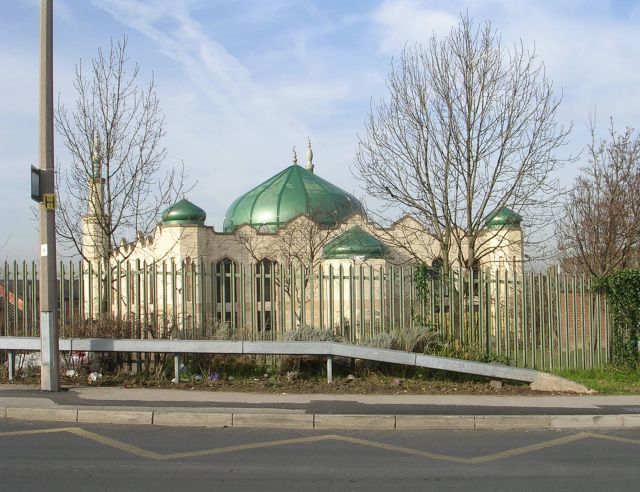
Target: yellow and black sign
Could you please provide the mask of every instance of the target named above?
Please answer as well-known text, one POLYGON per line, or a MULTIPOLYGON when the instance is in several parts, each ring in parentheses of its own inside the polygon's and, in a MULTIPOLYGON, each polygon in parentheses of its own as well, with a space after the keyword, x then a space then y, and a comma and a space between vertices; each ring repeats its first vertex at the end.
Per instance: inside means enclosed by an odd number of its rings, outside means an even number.
POLYGON ((46 193, 42 195, 44 205, 46 210, 55 210, 57 205, 56 193, 46 193))

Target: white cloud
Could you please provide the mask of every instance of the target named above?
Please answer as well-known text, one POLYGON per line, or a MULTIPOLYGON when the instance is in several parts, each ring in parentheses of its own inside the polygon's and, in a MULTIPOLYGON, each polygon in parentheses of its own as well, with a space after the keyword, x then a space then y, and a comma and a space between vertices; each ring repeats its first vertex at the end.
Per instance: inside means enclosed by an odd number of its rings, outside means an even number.
MULTIPOLYGON (((208 211, 207 223, 219 228, 226 208, 238 196, 292 163, 291 147, 295 144, 302 164, 307 136, 311 136, 319 172, 326 178, 353 192, 356 185, 350 182, 348 170, 354 151, 355 128, 346 134, 341 130, 346 122, 333 120, 331 126, 315 123, 321 114, 330 113, 356 91, 331 69, 323 78, 309 77, 305 67, 286 62, 286 72, 278 73, 272 67, 267 79, 262 79, 226 49, 207 25, 207 31, 191 10, 192 2, 157 0, 151 3, 139 1, 109 0, 98 4, 121 23, 142 33, 152 41, 156 48, 181 68, 178 77, 158 79, 162 108, 166 112, 168 160, 173 163, 184 160, 188 174, 198 180, 198 186, 190 192, 190 198, 208 211)), ((285 37, 301 40, 299 45, 289 47, 301 57, 306 57, 307 43, 299 28, 294 25, 285 37)), ((309 60, 309 66, 313 67, 315 60, 309 60)))
POLYGON ((198 21, 193 18, 189 11, 189 2, 155 0, 151 3, 139 1, 109 0, 99 4, 122 23, 142 32, 157 44, 159 50, 183 67, 185 72, 201 91, 203 97, 209 100, 215 110, 221 112, 225 119, 241 125, 262 120, 265 124, 289 127, 295 126, 296 122, 285 119, 277 112, 277 105, 260 85, 254 82, 249 71, 219 43, 207 35, 198 21))
POLYGON ((458 20, 457 14, 441 10, 434 9, 417 0, 388 0, 372 13, 372 19, 380 31, 380 50, 386 53, 397 54, 407 42, 425 42, 434 34, 439 35, 446 35, 458 20))
POLYGON ((209 213, 208 222, 219 227, 225 210, 234 198, 251 186, 275 173, 288 163, 293 135, 305 135, 309 132, 269 91, 255 81, 250 71, 218 42, 205 32, 202 26, 190 12, 190 2, 156 0, 152 3, 137 1, 110 0, 99 4, 120 22, 144 34, 155 44, 157 50, 164 54, 181 69, 179 77, 159 80, 161 104, 166 115, 168 156, 171 163, 184 159, 187 173, 198 181, 198 185, 190 194, 192 199, 203 204, 209 213))
MULTIPOLYGON (((318 174, 359 195, 349 169, 370 102, 386 95, 384 83, 391 55, 398 55, 405 43, 426 42, 432 34, 445 35, 458 21, 460 12, 467 12, 479 22, 490 19, 507 45, 521 38, 528 47, 535 45, 551 79, 565 92, 561 110, 562 123, 575 122, 571 153, 580 149, 587 137, 584 122, 596 108, 601 126, 605 127, 610 114, 620 126, 640 121, 640 109, 635 95, 640 84, 640 30, 636 29, 640 6, 606 1, 541 0, 383 0, 372 4, 361 2, 326 3, 320 0, 248 0, 240 2, 201 0, 94 0, 92 4, 99 12, 85 3, 56 0, 57 17, 63 20, 57 30, 56 87, 72 103, 72 70, 80 55, 88 59, 113 31, 115 38, 123 32, 130 37, 130 55, 142 66, 141 78, 152 71, 156 72, 161 105, 166 115, 168 163, 174 164, 184 159, 188 174, 200 182, 189 196, 208 211, 208 223, 220 227, 225 209, 235 197, 291 163, 291 145, 297 145, 301 162, 308 135, 312 140, 318 174), (86 27, 103 22, 90 38, 85 29, 69 29, 70 22, 86 27)), ((0 98, 0 150, 7 187, 20 189, 26 176, 14 163, 37 159, 37 42, 11 37, 0 55, 0 93, 11 96, 0 98)), ((3 203, 17 221, 29 221, 19 210, 28 209, 28 197, 7 192, 3 203)), ((6 3, 14 11, 28 11, 37 23, 37 0, 6 3)), ((9 248, 21 249, 17 233, 13 234, 9 248)), ((0 231, 0 243, 7 234, 0 231)), ((55 149, 61 158, 61 145, 55 149)))
POLYGON ((521 39, 526 47, 535 48, 540 60, 544 63, 549 77, 553 80, 558 91, 563 93, 563 102, 560 108, 560 119, 567 124, 573 122, 575 129, 571 139, 571 151, 576 154, 586 142, 587 134, 584 124, 596 108, 603 120, 612 115, 619 126, 634 125, 640 115, 640 110, 635 93, 640 85, 640 33, 637 22, 640 6, 633 7, 627 12, 621 12, 622 6, 603 0, 592 2, 586 7, 585 2, 576 0, 542 0, 534 2, 521 0, 479 0, 471 3, 458 0, 447 2, 420 0, 387 0, 372 13, 372 19, 379 32, 379 50, 398 55, 405 43, 425 42, 434 31, 438 36, 446 35, 451 26, 457 23, 460 12, 466 12, 478 22, 489 20, 501 35, 506 48, 521 39))

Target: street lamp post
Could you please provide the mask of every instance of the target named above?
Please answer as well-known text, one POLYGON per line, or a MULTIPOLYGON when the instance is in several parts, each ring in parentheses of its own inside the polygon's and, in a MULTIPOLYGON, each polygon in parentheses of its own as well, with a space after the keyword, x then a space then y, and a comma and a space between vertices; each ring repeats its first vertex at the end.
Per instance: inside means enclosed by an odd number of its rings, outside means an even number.
POLYGON ((53 0, 41 0, 40 25, 40 74, 39 97, 39 137, 40 191, 45 199, 41 201, 39 206, 40 222, 40 284, 39 288, 40 312, 41 365, 41 391, 60 391, 59 378, 58 307, 56 259, 55 210, 54 148, 53 97, 53 0))

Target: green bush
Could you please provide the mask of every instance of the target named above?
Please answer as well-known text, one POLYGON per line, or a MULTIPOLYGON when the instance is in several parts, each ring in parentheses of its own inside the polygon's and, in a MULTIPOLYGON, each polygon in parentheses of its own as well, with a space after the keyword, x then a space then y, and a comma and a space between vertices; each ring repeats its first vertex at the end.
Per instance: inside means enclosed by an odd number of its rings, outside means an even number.
POLYGON ((606 295, 608 303, 611 307, 613 325, 612 334, 611 361, 614 365, 631 366, 638 366, 640 361, 640 355, 638 343, 640 338, 640 269, 628 269, 609 275, 603 276, 595 280, 595 290, 606 295))

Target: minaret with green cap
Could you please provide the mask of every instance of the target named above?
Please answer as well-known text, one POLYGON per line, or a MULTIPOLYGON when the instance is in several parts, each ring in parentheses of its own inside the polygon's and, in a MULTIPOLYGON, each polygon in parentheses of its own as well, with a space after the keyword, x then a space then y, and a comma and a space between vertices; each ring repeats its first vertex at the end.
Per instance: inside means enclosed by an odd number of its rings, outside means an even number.
POLYGON ((109 221, 104 209, 104 194, 105 180, 102 173, 101 145, 99 136, 96 130, 93 136, 91 147, 91 172, 88 181, 87 214, 83 218, 83 227, 82 254, 89 261, 107 258, 109 251, 109 221))
POLYGON ((489 254, 485 255, 484 263, 491 269, 507 270, 517 272, 521 272, 523 267, 524 249, 522 226, 523 218, 521 215, 506 207, 502 207, 495 210, 485 218, 484 240, 483 238, 484 247, 489 250, 489 254))
POLYGON ((91 165, 88 174, 87 212, 83 217, 82 254, 85 261, 85 273, 83 279, 83 300, 86 313, 92 313, 95 317, 100 311, 100 306, 104 306, 106 287, 102 285, 102 281, 97 275, 99 271, 106 272, 109 267, 110 239, 109 233, 110 227, 110 217, 105 214, 104 199, 105 180, 102 175, 102 165, 100 141, 97 131, 93 135, 90 149, 91 165))

